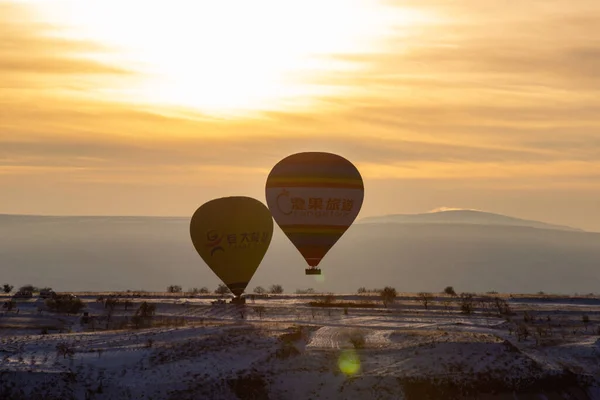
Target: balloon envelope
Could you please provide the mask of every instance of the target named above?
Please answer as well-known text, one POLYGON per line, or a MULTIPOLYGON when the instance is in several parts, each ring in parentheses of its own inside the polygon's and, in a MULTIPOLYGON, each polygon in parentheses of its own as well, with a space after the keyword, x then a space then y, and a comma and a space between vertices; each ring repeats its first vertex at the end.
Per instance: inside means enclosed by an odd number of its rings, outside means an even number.
POLYGON ((269 175, 266 184, 266 197, 268 206, 276 222, 306 260, 307 264, 315 269, 322 259, 355 220, 361 208, 364 196, 363 180, 358 170, 350 161, 336 154, 320 152, 304 152, 288 156, 275 165, 269 175))
POLYGON ((196 250, 209 267, 236 296, 241 296, 261 262, 271 242, 273 230, 273 220, 267 207, 259 201, 249 197, 238 196, 215 199, 208 202, 199 207, 192 217, 190 227, 191 239, 196 250))

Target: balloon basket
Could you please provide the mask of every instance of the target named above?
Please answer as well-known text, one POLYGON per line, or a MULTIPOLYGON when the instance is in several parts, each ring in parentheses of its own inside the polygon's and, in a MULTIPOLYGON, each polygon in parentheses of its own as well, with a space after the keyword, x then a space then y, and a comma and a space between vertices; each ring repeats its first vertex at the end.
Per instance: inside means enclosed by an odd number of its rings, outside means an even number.
POLYGON ((245 297, 239 297, 235 298, 235 297, 231 299, 230 303, 233 304, 246 304, 246 300, 245 297))
POLYGON ((305 274, 308 275, 321 275, 321 270, 318 268, 311 268, 309 269, 305 269, 305 274))

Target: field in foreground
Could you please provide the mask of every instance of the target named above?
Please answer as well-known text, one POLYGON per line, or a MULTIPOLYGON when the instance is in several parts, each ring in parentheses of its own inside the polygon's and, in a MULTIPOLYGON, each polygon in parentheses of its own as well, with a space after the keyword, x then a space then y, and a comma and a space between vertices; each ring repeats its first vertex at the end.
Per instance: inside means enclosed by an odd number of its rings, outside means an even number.
POLYGON ((440 295, 425 306, 415 295, 405 295, 388 308, 369 296, 338 296, 335 300, 320 298, 323 307, 311 307, 308 302, 320 300, 305 296, 284 296, 250 301, 245 305, 211 304, 211 298, 121 297, 111 312, 97 293, 81 296, 92 321, 82 325, 80 315, 57 314, 44 310, 41 299, 18 300, 16 309, 0 315, 0 399, 7 399, 259 399, 600 399, 600 299, 584 298, 525 296, 505 297, 508 307, 490 297, 476 296, 471 303, 472 312, 465 315, 460 299, 440 295), (155 314, 136 329, 134 314, 143 301, 156 305, 155 314))

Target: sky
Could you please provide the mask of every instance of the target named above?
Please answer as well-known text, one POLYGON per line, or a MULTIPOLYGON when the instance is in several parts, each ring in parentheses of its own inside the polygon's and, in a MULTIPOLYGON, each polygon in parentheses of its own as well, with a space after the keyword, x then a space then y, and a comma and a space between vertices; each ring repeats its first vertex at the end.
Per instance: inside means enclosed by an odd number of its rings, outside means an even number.
POLYGON ((67 215, 133 215, 190 216, 202 203, 220 196, 247 195, 265 202, 264 185, 271 167, 285 156, 302 151, 325 151, 340 154, 356 164, 364 179, 366 195, 360 217, 397 213, 418 213, 442 207, 469 208, 600 231, 600 1, 532 0, 518 2, 483 0, 300 0, 140 1, 136 0, 0 1, 0 213, 67 215))

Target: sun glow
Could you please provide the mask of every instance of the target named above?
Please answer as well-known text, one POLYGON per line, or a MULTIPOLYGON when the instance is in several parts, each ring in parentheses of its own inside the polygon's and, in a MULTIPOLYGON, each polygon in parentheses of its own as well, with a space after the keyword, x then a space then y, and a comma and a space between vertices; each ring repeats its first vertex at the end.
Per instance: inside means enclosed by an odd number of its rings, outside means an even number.
POLYGON ((128 101, 193 108, 209 114, 236 113, 268 109, 275 110, 311 106, 318 97, 341 93, 344 87, 316 84, 313 78, 358 67, 354 64, 335 59, 332 55, 377 52, 384 48, 386 39, 397 27, 418 23, 423 16, 416 11, 378 5, 377 0, 304 0, 300 1, 268 0, 170 1, 106 0, 97 2, 69 0, 58 3, 37 2, 52 18, 69 27, 69 35, 98 41, 119 51, 109 58, 105 55, 103 60, 118 64, 138 72, 128 88, 119 87, 107 94, 128 101))

